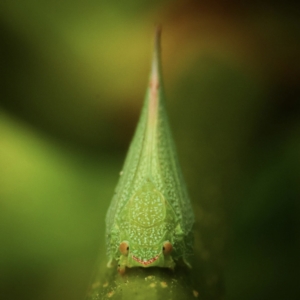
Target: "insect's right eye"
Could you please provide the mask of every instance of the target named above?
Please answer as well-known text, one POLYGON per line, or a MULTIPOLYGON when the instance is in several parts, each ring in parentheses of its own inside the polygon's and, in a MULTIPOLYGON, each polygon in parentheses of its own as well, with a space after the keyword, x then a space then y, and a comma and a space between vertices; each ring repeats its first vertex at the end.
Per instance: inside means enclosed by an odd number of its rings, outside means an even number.
POLYGON ((168 241, 166 241, 163 243, 163 247, 162 249, 164 254, 166 255, 171 253, 173 248, 172 244, 168 241))
POLYGON ((121 254, 126 255, 128 255, 129 249, 129 243, 126 241, 122 241, 124 242, 121 242, 119 246, 119 251, 120 249, 121 254))

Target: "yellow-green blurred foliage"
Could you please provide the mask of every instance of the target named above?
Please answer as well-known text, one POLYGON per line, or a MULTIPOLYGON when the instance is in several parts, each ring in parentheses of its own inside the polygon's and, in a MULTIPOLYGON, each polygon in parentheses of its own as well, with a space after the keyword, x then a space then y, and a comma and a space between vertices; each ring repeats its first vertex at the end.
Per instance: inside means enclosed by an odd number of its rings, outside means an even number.
POLYGON ((243 4, 238 1, 123 1, 121 5, 111 1, 59 1, 41 0, 15 1, 1 0, 0 5, 0 299, 83 300, 97 255, 105 257, 104 232, 104 219, 142 105, 151 59, 153 28, 159 21, 163 26, 162 54, 169 117, 198 223, 203 230, 201 242, 197 242, 204 260, 214 259, 214 263, 224 270, 224 284, 228 299, 293 299, 299 278, 299 223, 300 87, 300 38, 299 4, 285 1, 253 1, 243 4))

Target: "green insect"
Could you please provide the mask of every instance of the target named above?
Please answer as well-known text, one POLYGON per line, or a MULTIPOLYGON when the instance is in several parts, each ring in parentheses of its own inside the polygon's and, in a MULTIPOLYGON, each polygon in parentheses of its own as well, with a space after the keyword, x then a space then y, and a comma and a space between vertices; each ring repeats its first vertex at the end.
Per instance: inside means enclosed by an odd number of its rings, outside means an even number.
POLYGON ((109 260, 108 267, 112 266, 114 260, 118 261, 118 270, 121 274, 125 272, 126 267, 163 267, 174 269, 176 260, 181 259, 189 266, 185 258, 192 253, 193 236, 192 231, 194 216, 178 161, 165 109, 160 64, 160 37, 161 31, 159 27, 155 34, 154 51, 149 86, 146 93, 145 101, 137 128, 129 149, 122 172, 106 217, 106 229, 107 249, 109 260))

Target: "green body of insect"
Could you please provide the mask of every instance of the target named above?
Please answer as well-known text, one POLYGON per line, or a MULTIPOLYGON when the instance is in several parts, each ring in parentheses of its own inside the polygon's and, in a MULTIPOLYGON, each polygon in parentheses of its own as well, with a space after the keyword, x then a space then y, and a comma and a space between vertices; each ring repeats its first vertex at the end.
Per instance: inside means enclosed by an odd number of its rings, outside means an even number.
POLYGON ((163 97, 160 64, 160 29, 156 33, 151 75, 141 116, 125 162, 123 170, 120 174, 120 179, 106 217, 106 234, 108 254, 110 260, 108 266, 114 260, 118 261, 119 272, 123 273, 126 267, 149 267, 156 266, 174 269, 175 261, 181 258, 186 262, 185 258, 192 253, 192 245, 193 241, 192 228, 194 217, 178 161, 165 110, 163 97))

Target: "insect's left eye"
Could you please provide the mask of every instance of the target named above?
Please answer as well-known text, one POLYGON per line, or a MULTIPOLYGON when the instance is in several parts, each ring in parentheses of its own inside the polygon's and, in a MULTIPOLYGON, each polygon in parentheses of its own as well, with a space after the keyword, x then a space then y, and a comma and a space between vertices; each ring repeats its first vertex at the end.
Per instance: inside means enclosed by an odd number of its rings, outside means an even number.
POLYGON ((169 241, 165 241, 163 244, 163 254, 165 255, 171 253, 173 248, 171 243, 169 241))
POLYGON ((126 255, 128 255, 129 249, 129 243, 126 241, 122 241, 124 242, 121 242, 119 246, 119 251, 120 249, 121 254, 126 255))

